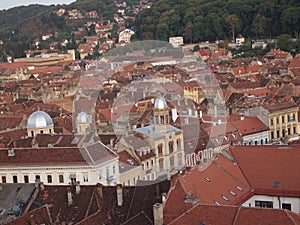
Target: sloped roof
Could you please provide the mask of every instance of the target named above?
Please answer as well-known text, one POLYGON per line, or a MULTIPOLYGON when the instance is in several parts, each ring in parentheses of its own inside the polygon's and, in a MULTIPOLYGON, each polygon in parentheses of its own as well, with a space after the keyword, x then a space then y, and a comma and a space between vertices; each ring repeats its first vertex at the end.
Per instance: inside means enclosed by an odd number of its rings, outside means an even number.
POLYGON ((257 146, 253 147, 245 146, 231 146, 230 151, 237 162, 239 167, 253 189, 254 189, 255 193, 266 194, 275 194, 281 196, 300 196, 300 181, 299 176, 300 166, 299 162, 300 156, 299 146, 279 146, 270 145, 266 146, 257 146), (278 181, 277 185, 274 184, 278 181))
POLYGON ((290 225, 294 225, 298 224, 300 216, 288 211, 275 209, 257 208, 252 208, 233 206, 222 206, 204 205, 198 204, 168 224, 173 225, 180 225, 184 224, 195 225, 203 224, 208 225, 245 225, 262 224, 283 225, 281 224, 290 225))

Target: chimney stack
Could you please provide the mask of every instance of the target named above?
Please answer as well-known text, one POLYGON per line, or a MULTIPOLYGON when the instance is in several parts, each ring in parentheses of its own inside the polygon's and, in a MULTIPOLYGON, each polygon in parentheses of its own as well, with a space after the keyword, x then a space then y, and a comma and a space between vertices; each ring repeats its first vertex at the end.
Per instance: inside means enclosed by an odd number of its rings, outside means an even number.
POLYGON ((76 183, 75 190, 76 188, 76 193, 77 195, 80 194, 81 188, 80 187, 80 183, 78 180, 76 183))
POLYGON ((68 206, 71 206, 73 202, 72 194, 70 189, 68 186, 67 193, 67 198, 68 206))
POLYGON ((123 193, 122 186, 123 185, 119 184, 117 186, 117 200, 118 206, 122 206, 123 204, 123 193))
POLYGON ((97 186, 97 192, 102 200, 103 197, 103 189, 102 191, 103 188, 101 183, 98 183, 97 186))
POLYGON ((163 225, 163 205, 161 203, 157 203, 153 205, 153 209, 154 221, 154 225, 163 225))
POLYGON ((42 192, 45 188, 44 183, 42 182, 39 183, 40 189, 42 192))

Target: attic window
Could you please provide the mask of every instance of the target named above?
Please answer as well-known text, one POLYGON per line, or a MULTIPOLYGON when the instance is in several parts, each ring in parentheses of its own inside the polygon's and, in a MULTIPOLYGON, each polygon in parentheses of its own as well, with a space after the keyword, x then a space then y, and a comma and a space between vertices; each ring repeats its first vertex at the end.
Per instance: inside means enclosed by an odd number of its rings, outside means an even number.
POLYGON ((231 190, 229 190, 230 194, 234 195, 232 196, 237 196, 237 194, 231 190))
POLYGON ((131 159, 127 159, 127 161, 128 161, 130 165, 134 165, 134 161, 131 159))
POLYGON ((230 201, 226 196, 222 195, 221 197, 225 200, 229 202, 230 201))
POLYGON ((207 177, 204 178, 204 179, 209 182, 211 182, 211 179, 207 177))
POLYGON ((239 191, 243 191, 243 188, 239 187, 241 186, 236 186, 236 187, 239 191))
POLYGON ((220 205, 222 205, 217 201, 215 199, 214 203, 219 206, 220 205))
POLYGON ((277 188, 279 184, 279 182, 275 181, 273 185, 274 188, 277 188))
POLYGON ((235 140, 236 138, 236 136, 233 132, 232 135, 235 140))

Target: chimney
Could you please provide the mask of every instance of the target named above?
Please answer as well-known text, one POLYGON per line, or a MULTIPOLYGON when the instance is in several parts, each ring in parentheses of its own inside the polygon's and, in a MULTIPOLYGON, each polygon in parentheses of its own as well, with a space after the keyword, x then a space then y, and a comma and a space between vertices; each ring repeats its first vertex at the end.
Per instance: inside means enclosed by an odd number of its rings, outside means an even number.
POLYGON ((246 118, 242 115, 241 114, 240 120, 244 120, 246 118))
POLYGON ((40 189, 42 192, 45 188, 44 183, 42 182, 39 183, 40 189))
POLYGON ((123 204, 123 193, 122 186, 123 185, 119 184, 117 186, 117 200, 118 206, 122 206, 123 204))
POLYGON ((80 186, 80 182, 78 181, 77 180, 75 188, 77 196, 79 194, 80 194, 81 189, 80 186))
POLYGON ((112 150, 114 146, 114 139, 112 137, 110 140, 110 146, 112 150))
POLYGON ((200 110, 199 115, 200 118, 202 118, 202 110, 200 110))
POLYGON ((97 183, 97 193, 99 194, 100 198, 103 198, 103 188, 101 183, 97 183))
POLYGON ((11 157, 15 156, 15 150, 13 149, 8 149, 8 156, 11 157))
POLYGON ((157 203, 153 205, 153 209, 154 221, 154 225, 163 225, 163 205, 161 203, 157 203))
POLYGON ((188 116, 192 116, 192 109, 190 108, 188 108, 188 116))
POLYGON ((71 206, 73 202, 71 190, 68 186, 67 193, 67 198, 68 206, 71 206))
POLYGON ((17 144, 16 140, 13 140, 13 148, 17 148, 17 144))

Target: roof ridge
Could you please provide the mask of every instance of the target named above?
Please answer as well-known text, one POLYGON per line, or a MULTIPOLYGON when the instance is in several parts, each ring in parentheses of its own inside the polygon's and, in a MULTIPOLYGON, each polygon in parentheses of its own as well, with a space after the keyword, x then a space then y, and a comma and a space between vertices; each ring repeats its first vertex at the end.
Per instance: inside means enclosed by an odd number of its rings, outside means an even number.
POLYGON ((236 225, 240 212, 242 208, 242 206, 239 206, 237 210, 236 211, 234 219, 232 225, 236 225))
POLYGON ((283 209, 283 210, 287 215, 293 223, 293 224, 297 225, 297 223, 294 219, 290 214, 291 211, 290 211, 283 209))
MULTIPOLYGON (((235 161, 237 164, 237 165, 243 176, 247 182, 249 186, 251 189, 249 190, 254 190, 250 182, 242 169, 239 165, 238 161, 235 160, 235 161)), ((231 148, 229 148, 229 150, 231 153, 234 159, 234 154, 231 150, 231 148)))

